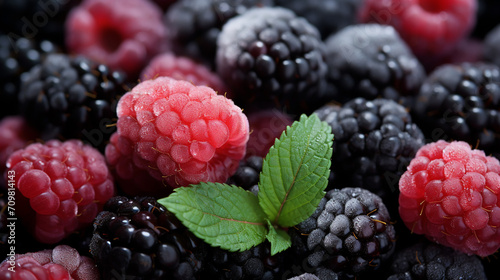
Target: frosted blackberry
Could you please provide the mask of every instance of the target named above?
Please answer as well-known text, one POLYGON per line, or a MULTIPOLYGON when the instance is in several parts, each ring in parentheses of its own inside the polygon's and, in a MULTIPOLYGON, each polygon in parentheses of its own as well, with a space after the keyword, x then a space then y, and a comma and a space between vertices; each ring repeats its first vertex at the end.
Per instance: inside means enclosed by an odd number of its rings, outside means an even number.
POLYGON ((356 97, 362 97, 368 99, 374 99, 378 97, 400 101, 401 97, 416 95, 425 77, 425 72, 423 67, 393 27, 379 24, 359 24, 349 26, 330 36, 325 40, 328 69, 327 78, 330 92, 335 100, 339 102, 345 102, 356 97))
POLYGON ((477 256, 470 256, 447 247, 428 242, 421 242, 406 248, 396 253, 392 262, 391 269, 391 275, 386 279, 391 280, 424 279, 426 280, 437 279, 453 279, 486 280, 484 270, 480 260, 477 256))
POLYGON ((23 78, 19 97, 20 109, 21 113, 32 126, 41 132, 41 138, 45 140, 57 138, 63 139, 76 138, 81 139, 102 150, 110 136, 116 129, 113 125, 116 121, 116 105, 119 97, 127 91, 124 74, 118 71, 112 71, 105 65, 95 63, 82 57, 73 57, 63 54, 50 54, 39 64, 32 68, 23 78))
POLYGON ((258 156, 251 156, 241 161, 236 173, 229 178, 227 183, 235 185, 243 188, 249 190, 254 186, 258 184, 259 180, 259 175, 262 170, 263 158, 258 156))
POLYGON ((208 254, 204 265, 205 269, 203 273, 204 279, 233 280, 258 280, 285 279, 281 277, 285 267, 285 255, 287 251, 271 256, 270 251, 270 244, 266 242, 258 245, 248 250, 241 252, 231 252, 217 248, 212 247, 208 254))
POLYGON ((0 33, 0 117, 18 114, 18 94, 20 86, 20 80, 21 74, 29 70, 34 66, 40 63, 47 54, 56 52, 59 50, 57 46, 51 42, 46 40, 39 42, 25 38, 16 39, 0 33))
POLYGON ((100 213, 94 222, 94 234, 90 245, 91 251, 101 272, 102 279, 198 279, 198 274, 204 263, 205 250, 207 245, 188 231, 173 214, 169 212, 152 197, 139 197, 134 199, 118 196, 111 199, 104 207, 104 211, 100 213))
POLYGON ((391 256, 395 248, 395 231, 388 211, 381 199, 376 195, 367 190, 359 188, 345 188, 340 190, 336 189, 330 190, 321 201, 317 209, 312 216, 291 230, 293 257, 299 263, 292 266, 291 270, 296 274, 315 271, 320 267, 327 268, 338 274, 339 279, 349 279, 376 272, 391 256), (309 271, 301 271, 305 266, 309 271))
POLYGON ((272 6, 274 0, 180 0, 170 6, 165 16, 165 23, 169 31, 170 40, 173 42, 173 49, 176 53, 184 55, 200 61, 215 69, 215 63, 214 59, 216 52, 216 44, 217 38, 224 24, 230 19, 243 13, 250 8, 264 6, 272 6))
POLYGON ((324 55, 324 46, 317 29, 303 18, 297 16, 290 10, 279 7, 254 8, 232 19, 225 24, 217 42, 217 55, 216 59, 217 71, 222 78, 233 91, 235 102, 243 105, 247 108, 257 104, 261 109, 264 104, 284 108, 289 112, 305 112, 310 111, 318 104, 323 104, 325 97, 324 88, 325 84, 326 66, 324 55))
POLYGON ((339 188, 343 186, 362 187, 368 189, 381 197, 390 209, 396 205, 398 184, 399 178, 417 151, 424 143, 424 137, 417 125, 413 123, 410 115, 404 107, 391 100, 383 99, 376 99, 371 101, 361 98, 356 98, 341 106, 327 104, 315 112, 321 120, 326 121, 332 128, 335 139, 333 143, 332 174, 330 181, 330 187, 339 188))
POLYGON ((442 65, 431 73, 422 86, 412 112, 416 122, 422 129, 428 138, 435 140, 440 139, 448 139, 464 141, 479 149, 484 150, 487 154, 498 149, 500 128, 500 70, 498 66, 484 63, 465 63, 458 65, 442 65))
POLYGON ((342 29, 343 28, 356 22, 356 13, 362 1, 358 0, 311 0, 307 1, 297 0, 276 0, 276 5, 278 5, 290 9, 296 13, 296 14, 305 18, 312 24, 317 27, 321 34, 322 38, 326 38, 330 35, 342 29))

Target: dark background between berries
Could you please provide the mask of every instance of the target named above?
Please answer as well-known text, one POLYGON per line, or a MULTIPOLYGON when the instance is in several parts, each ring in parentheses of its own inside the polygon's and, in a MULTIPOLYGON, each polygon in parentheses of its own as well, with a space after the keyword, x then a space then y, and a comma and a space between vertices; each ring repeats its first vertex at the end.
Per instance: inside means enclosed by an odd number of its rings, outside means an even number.
MULTIPOLYGON (((477 0, 476 24, 468 38, 481 42, 488 51, 486 56, 476 55, 495 75, 491 79, 483 74, 473 76, 485 68, 476 64, 459 65, 455 70, 434 70, 438 68, 418 65, 404 73, 412 76, 411 88, 405 87, 401 68, 391 68, 391 79, 381 81, 380 76, 366 74, 374 69, 393 67, 391 60, 400 60, 401 53, 394 57, 384 51, 396 46, 386 42, 376 42, 380 57, 370 57, 374 50, 366 50, 368 58, 356 62, 352 69, 340 68, 338 59, 327 60, 326 91, 321 93, 321 98, 328 96, 329 100, 309 100, 308 114, 328 103, 340 107, 360 96, 370 99, 388 97, 400 103, 411 116, 411 123, 420 128, 427 143, 440 139, 468 141, 473 147, 485 148, 487 152, 500 158, 499 134, 500 130, 500 79, 498 75, 500 64, 500 32, 490 33, 500 22, 500 3, 495 0, 477 0), (460 132, 448 130, 451 120, 442 114, 452 110, 455 122, 459 117, 469 117, 470 121, 460 132), (435 100, 422 101, 421 96, 440 94, 441 87, 446 88, 446 101, 436 107, 435 100), (474 97, 472 93, 462 89, 471 89, 472 85, 476 88, 487 88, 474 97), (378 59, 380 64, 364 64, 368 59, 378 59), (466 68, 470 75, 457 75, 466 68), (456 94, 449 98, 448 91, 456 94), (348 81, 356 81, 354 85, 348 81)), ((0 118, 24 115, 42 136, 26 139, 27 143, 56 139, 79 138, 103 151, 112 132, 115 119, 111 104, 107 104, 104 115, 98 114, 84 126, 66 133, 60 133, 61 128, 56 124, 47 129, 46 120, 33 113, 41 108, 25 107, 17 101, 22 87, 42 79, 29 71, 34 67, 41 67, 49 53, 59 53, 75 59, 76 55, 66 48, 64 23, 71 9, 80 4, 83 0, 0 0, 0 118), (105 117, 111 121, 102 124, 105 117)), ((362 4, 362 0, 316 0, 312 1, 260 0, 143 0, 155 2, 165 15, 164 22, 171 32, 172 51, 177 55, 185 56, 216 71, 218 66, 215 59, 217 36, 228 21, 254 7, 281 6, 290 9, 316 26, 323 42, 344 28, 357 23, 356 10, 362 4)), ((407 275, 420 275, 424 280, 444 275, 428 274, 429 268, 455 267, 448 276, 468 275, 473 279, 483 279, 482 271, 487 279, 498 279, 499 253, 486 258, 466 257, 451 250, 434 245, 420 236, 412 235, 397 216, 397 188, 390 187, 387 196, 393 198, 386 203, 397 236, 393 255, 380 269, 367 275, 361 275, 356 279, 414 279, 407 275), (466 267, 467 271, 456 270, 457 264, 466 267), (442 261, 435 261, 440 254, 444 254, 442 261)), ((235 279, 234 275, 258 267, 264 267, 258 277, 279 273, 291 277, 299 272, 314 272, 322 279, 345 279, 352 276, 342 271, 334 272, 326 267, 314 268, 299 262, 290 267, 283 267, 283 261, 294 257, 288 251, 276 258, 269 258, 268 244, 264 244, 253 250, 236 255, 214 250, 202 250, 197 257, 205 259, 207 264, 216 264, 215 269, 205 270, 195 267, 197 280, 204 273, 224 279, 235 279)), ((227 181, 258 193, 258 176, 261 171, 263 157, 249 157, 240 163, 240 169, 227 181)), ((107 93, 108 103, 116 102, 123 93, 123 77, 113 75, 113 70, 98 62, 92 62, 92 67, 79 70, 81 76, 91 72, 98 80, 99 93, 103 91, 102 82, 112 81, 119 92, 107 93)), ((91 240, 105 247, 97 236, 105 230, 97 225, 76 232, 60 243, 70 245, 79 250, 80 254, 102 260, 91 253, 91 240)), ((19 222, 16 229, 16 254, 51 249, 54 245, 36 243, 19 222)), ((251 103, 255 100, 241 98, 240 106, 247 112, 265 107, 280 110, 297 120, 302 110, 290 111, 288 107, 271 103, 251 103)), ((355 168, 342 174, 342 184, 333 184, 328 188, 361 187, 373 191, 373 183, 352 184, 360 181, 360 172, 355 168)), ((3 189, 0 198, 0 258, 8 253, 6 243, 7 233, 5 211, 6 194, 3 189)), ((349 154, 357 142, 352 139, 342 139, 343 134, 338 132, 338 144, 347 150, 337 154, 346 156, 346 160, 332 165, 332 183, 341 165, 355 160, 349 154)), ((146 198, 137 198, 140 202, 130 202, 131 213, 119 213, 128 217, 142 206, 149 211, 156 207, 163 214, 167 211, 146 198)), ((108 212, 118 211, 114 205, 133 198, 117 198, 108 205, 108 212)), ((47 95, 60 85, 49 79, 44 85, 47 95)), ((389 183, 393 186, 407 161, 393 173, 395 177, 389 183)), ((463 61, 463 57, 450 56, 441 62, 463 61)), ((140 77, 128 77, 128 87, 136 84, 140 77)), ((67 116, 56 106, 51 115, 67 116)), ((144 226, 149 214, 144 215, 137 224, 144 226)), ((111 218, 102 213, 95 222, 111 218)), ((77 121, 68 125, 73 128, 83 123, 77 121)), ((182 279, 187 269, 175 274, 182 279)), ((182 228, 176 220, 168 225, 182 228)), ((387 185, 378 178, 375 185, 387 185)), ((108 278, 118 276, 111 271, 108 278)), ((404 50, 404 55, 414 58, 404 50)), ((230 88, 231 94, 239 93, 230 88)), ((375 177, 384 174, 371 174, 375 177)), ((142 255, 136 259, 147 258, 142 255)))

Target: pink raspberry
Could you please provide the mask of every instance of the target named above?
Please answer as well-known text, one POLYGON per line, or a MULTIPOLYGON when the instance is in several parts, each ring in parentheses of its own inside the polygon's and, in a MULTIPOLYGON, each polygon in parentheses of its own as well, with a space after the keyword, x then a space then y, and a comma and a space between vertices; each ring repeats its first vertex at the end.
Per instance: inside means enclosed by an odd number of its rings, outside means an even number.
POLYGON ((8 116, 0 121, 0 174, 3 174, 6 168, 6 163, 9 156, 15 151, 19 149, 23 148, 28 145, 29 142, 35 140, 37 136, 37 132, 27 124, 23 117, 17 116, 8 116))
POLYGON ((63 142, 56 140, 50 140, 46 144, 36 143, 30 145, 13 153, 8 159, 6 176, 8 187, 16 187, 16 212, 38 241, 44 243, 57 243, 75 231, 90 225, 106 201, 114 195, 115 189, 111 174, 108 170, 104 156, 91 146, 83 144, 80 140, 70 140, 63 142))
POLYGON ((293 119, 288 115, 276 109, 266 109, 249 113, 247 114, 251 133, 248 141, 246 157, 254 156, 255 155, 265 158, 270 148, 274 145, 275 139, 280 137, 284 130, 293 123, 293 119))
POLYGON ((411 231, 418 234, 423 234, 429 239, 443 245, 451 247, 469 254, 476 254, 480 256, 487 256, 494 253, 500 246, 500 191, 500 163, 495 157, 487 156, 480 150, 474 150, 465 142, 457 141, 449 143, 439 139, 439 141, 425 145, 418 152, 399 181, 400 194, 399 199, 399 210, 401 218, 411 231))
POLYGON ((142 69, 153 56, 167 50, 167 32, 162 20, 162 10, 155 4, 148 0, 85 0, 69 14, 66 23, 66 44, 70 52, 84 55, 92 59, 105 64, 112 68, 125 71, 131 80, 135 80, 142 69))
POLYGON ((157 190, 170 191, 164 185, 173 188, 201 182, 224 182, 237 170, 240 160, 244 157, 249 136, 248 120, 240 108, 234 105, 233 101, 221 95, 217 95, 213 89, 205 86, 196 86, 186 81, 181 81, 166 77, 160 77, 152 80, 143 81, 120 99, 117 108, 118 119, 117 131, 106 148, 106 157, 110 165, 114 167, 120 187, 129 195, 145 194, 159 196, 157 190), (157 184, 149 186, 142 181, 149 176, 156 180, 157 184))
POLYGON ((184 80, 192 83, 198 86, 207 86, 212 88, 219 94, 225 95, 228 92, 225 85, 218 75, 209 70, 206 66, 199 64, 187 57, 177 56, 172 53, 163 53, 153 58, 143 70, 141 76, 141 80, 153 79, 162 76, 170 77, 179 80, 184 80))
POLYGON ((420 59, 431 61, 437 57, 448 54, 455 48, 457 44, 469 34, 475 23, 475 19, 477 4, 475 0, 389 0, 385 1, 375 0, 366 0, 360 9, 359 16, 361 22, 376 22, 380 24, 392 25, 420 59))
POLYGON ((96 280, 100 278, 97 267, 92 259, 85 256, 81 256, 76 249, 66 245, 59 245, 52 249, 45 250, 38 252, 15 255, 15 260, 11 260, 10 256, 0 264, 0 279, 23 280, 40 280, 44 279, 49 280, 96 280))

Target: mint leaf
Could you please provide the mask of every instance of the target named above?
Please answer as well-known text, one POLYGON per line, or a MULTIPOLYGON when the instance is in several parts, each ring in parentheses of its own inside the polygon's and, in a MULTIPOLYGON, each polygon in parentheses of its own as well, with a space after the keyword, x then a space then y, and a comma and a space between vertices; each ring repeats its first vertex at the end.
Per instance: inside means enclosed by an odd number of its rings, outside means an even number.
POLYGON ((291 239, 289 234, 285 231, 281 229, 274 228, 270 221, 268 221, 269 229, 269 231, 267 235, 267 238, 271 244, 271 255, 274 255, 289 248, 291 245, 291 239))
POLYGON ((267 233, 265 215, 258 203, 258 199, 254 194, 239 187, 218 183, 207 182, 187 187, 176 188, 172 194, 165 198, 157 200, 158 202, 166 207, 169 211, 173 212, 182 223, 192 232, 198 237, 215 247, 219 247, 231 251, 241 251, 246 250, 264 241, 267 233))
POLYGON ((259 203, 270 221, 275 225, 286 227, 293 226, 308 218, 315 210, 321 199, 325 194, 324 190, 327 186, 331 162, 333 138, 330 127, 327 123, 320 121, 315 113, 310 116, 302 115, 299 121, 294 122, 281 136, 270 149, 264 161, 259 183, 259 203))

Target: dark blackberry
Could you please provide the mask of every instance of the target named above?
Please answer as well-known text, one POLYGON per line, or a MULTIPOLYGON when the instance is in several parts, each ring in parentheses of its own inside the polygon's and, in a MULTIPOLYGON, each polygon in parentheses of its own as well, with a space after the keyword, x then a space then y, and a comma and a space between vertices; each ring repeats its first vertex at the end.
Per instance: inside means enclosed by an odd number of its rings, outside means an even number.
POLYGON ((305 18, 312 24, 317 27, 323 39, 325 39, 330 35, 349 25, 353 24, 357 22, 356 16, 359 5, 362 3, 362 0, 310 0, 306 1, 300 0, 276 0, 276 5, 278 5, 290 9, 296 13, 296 14, 305 18))
POLYGON ((79 4, 82 0, 17 0, 13 1, 0 1, 0 31, 16 39, 23 37, 40 41, 43 40, 49 40, 56 43, 61 46, 64 46, 64 23, 68 13, 74 7, 79 4))
POLYGON ((283 279, 282 275, 285 265, 285 255, 287 251, 271 256, 270 251, 270 244, 266 242, 258 245, 248 250, 241 252, 231 252, 218 248, 212 247, 207 255, 205 263, 205 270, 203 271, 204 279, 233 280, 260 280, 283 279))
POLYGON ((259 175, 262 170, 263 158, 258 156, 251 156, 241 161, 239 166, 235 174, 229 178, 227 183, 235 185, 243 188, 249 190, 254 186, 258 184, 259 180, 259 175))
POLYGON ((21 113, 32 126, 40 131, 42 140, 58 138, 62 139, 78 138, 102 150, 111 134, 117 130, 113 125, 116 121, 116 107, 119 97, 127 92, 128 87, 125 83, 125 75, 118 71, 112 71, 105 65, 95 63, 83 57, 73 57, 63 54, 51 54, 40 64, 32 68, 23 78, 19 97, 20 109, 21 113))
POLYGON ((417 101, 412 112, 416 121, 425 133, 427 137, 435 141, 439 139, 465 141, 477 148, 489 153, 499 151, 500 137, 500 70, 498 66, 482 63, 464 63, 459 65, 446 64, 441 66, 432 72, 423 84, 417 97, 417 101))
POLYGON ((494 28, 494 29, 487 33, 487 34, 484 40, 483 48, 483 52, 484 60, 488 62, 492 63, 500 67, 500 24, 494 28))
POLYGON ((25 38, 16 39, 0 33, 0 118, 9 115, 14 115, 18 114, 18 95, 20 84, 20 78, 23 73, 30 70, 34 66, 40 63, 47 54, 58 52, 59 48, 51 42, 46 40, 39 42, 25 38))
POLYGON ((261 108, 266 104, 284 108, 290 113, 299 112, 310 112, 316 105, 324 102, 326 66, 324 55, 324 46, 317 29, 303 18, 297 16, 290 10, 280 7, 265 7, 263 8, 254 8, 232 19, 225 24, 217 42, 217 72, 233 91, 235 102, 247 108, 253 104, 261 108))
POLYGON ((404 107, 391 100, 385 99, 376 99, 371 101, 361 98, 357 98, 341 106, 328 104, 314 112, 324 121, 331 125, 335 140, 333 144, 332 171, 329 186, 337 188, 344 186, 366 188, 380 196, 391 210, 397 209, 398 189, 398 182, 400 177, 417 151, 424 143, 424 136, 419 128, 413 123, 410 115, 404 107))
POLYGON ((391 280, 404 280, 419 279, 423 280, 440 279, 450 279, 487 280, 480 259, 475 256, 470 256, 447 247, 426 241, 415 244, 400 251, 395 254, 390 270, 392 274, 386 279, 391 280))
POLYGON ((207 244, 197 238, 186 229, 176 217, 157 202, 155 198, 149 197, 142 197, 134 199, 129 199, 125 197, 117 196, 108 201, 94 222, 94 234, 90 245, 91 251, 102 274, 103 279, 142 279, 146 280, 161 279, 197 279, 204 263, 204 259, 207 244))
POLYGON ((180 0, 170 6, 165 16, 165 23, 169 31, 169 35, 172 42, 174 52, 187 56, 200 61, 215 70, 216 40, 224 24, 230 19, 245 12, 248 8, 266 6, 273 6, 273 0, 180 0))
POLYGON ((325 40, 328 69, 327 79, 328 83, 328 90, 335 100, 342 103, 357 97, 362 97, 368 99, 373 99, 380 97, 397 101, 405 101, 399 99, 417 94, 426 74, 424 68, 392 26, 375 24, 360 24, 349 26, 330 36, 325 40))
POLYGON ((306 272, 318 273, 318 268, 328 268, 338 275, 339 279, 350 279, 354 277, 360 278, 368 273, 372 275, 378 271, 391 256, 395 249, 395 240, 396 234, 388 211, 381 199, 376 195, 365 189, 359 188, 330 189, 321 201, 317 209, 312 216, 289 231, 292 237, 292 246, 293 258, 298 262, 289 270, 297 275, 306 272))

